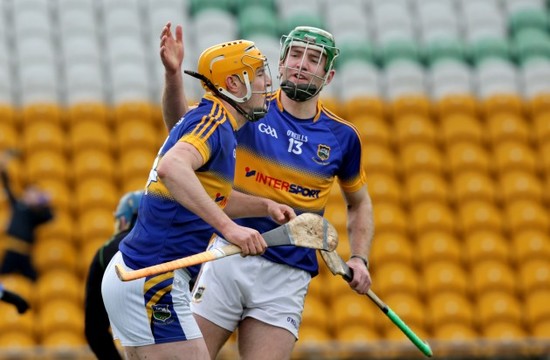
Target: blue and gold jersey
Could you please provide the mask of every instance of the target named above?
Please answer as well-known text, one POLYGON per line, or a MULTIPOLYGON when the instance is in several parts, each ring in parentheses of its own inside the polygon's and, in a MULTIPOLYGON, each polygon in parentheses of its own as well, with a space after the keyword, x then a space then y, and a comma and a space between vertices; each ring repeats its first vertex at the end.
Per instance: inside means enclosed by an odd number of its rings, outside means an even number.
MULTIPOLYGON (((136 269, 172 260, 204 251, 214 231, 211 226, 176 201, 156 173, 157 165, 167 151, 180 141, 192 144, 201 154, 205 162, 195 173, 208 194, 221 208, 225 207, 228 198, 232 190, 235 165, 236 142, 235 133, 237 126, 234 118, 227 112, 216 98, 206 95, 202 100, 198 107, 187 113, 173 128, 159 152, 150 172, 145 192, 140 204, 137 221, 131 232, 124 238, 119 247, 128 266, 136 269)), ((193 277, 198 273, 198 267, 187 268, 193 277)))
MULTIPOLYGON (((308 212, 323 214, 332 185, 337 180, 344 190, 350 192, 359 190, 367 181, 361 163, 361 142, 358 132, 354 126, 338 117, 319 104, 317 115, 313 119, 298 120, 284 110, 280 102, 280 90, 273 95, 268 114, 258 122, 245 124, 237 133, 237 159, 235 175, 235 189, 245 193, 268 198, 293 207, 297 214, 308 212)), ((273 261, 300 268, 315 275, 319 271, 315 252, 309 249, 294 247, 275 247, 267 249, 264 256, 273 261)), ((279 226, 269 218, 248 218, 237 221, 242 225, 257 228, 261 233, 279 226)))

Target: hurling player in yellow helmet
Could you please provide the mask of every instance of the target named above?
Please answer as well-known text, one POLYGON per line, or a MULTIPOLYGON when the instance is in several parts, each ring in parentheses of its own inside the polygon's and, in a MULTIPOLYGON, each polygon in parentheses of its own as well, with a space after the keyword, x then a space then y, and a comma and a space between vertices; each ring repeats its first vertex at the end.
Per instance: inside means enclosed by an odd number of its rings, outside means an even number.
POLYGON ((137 218, 132 229, 121 241, 117 251, 107 266, 101 284, 101 293, 108 315, 114 338, 119 340, 128 359, 209 359, 209 353, 200 329, 190 309, 191 295, 189 285, 199 272, 199 266, 193 266, 133 281, 123 282, 116 275, 115 264, 127 270, 134 270, 190 256, 205 251, 211 238, 217 235, 240 247, 242 255, 260 255, 268 246, 258 230, 238 225, 232 218, 266 216, 282 223, 295 216, 294 211, 289 207, 264 198, 249 196, 244 199, 233 195, 237 130, 250 120, 256 120, 265 114, 267 89, 272 83, 265 66, 265 58, 251 41, 235 40, 210 47, 201 54, 196 72, 188 73, 200 79, 207 91, 196 108, 189 111, 174 125, 152 164, 137 211, 137 218))

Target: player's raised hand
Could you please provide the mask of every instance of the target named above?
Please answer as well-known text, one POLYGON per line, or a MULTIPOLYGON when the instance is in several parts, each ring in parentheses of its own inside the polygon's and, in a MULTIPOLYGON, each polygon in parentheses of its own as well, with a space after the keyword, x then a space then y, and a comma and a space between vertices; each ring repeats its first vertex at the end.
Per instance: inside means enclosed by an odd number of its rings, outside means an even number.
POLYGON ((168 22, 163 28, 161 33, 160 50, 160 56, 166 71, 173 73, 180 71, 184 57, 183 31, 181 25, 177 25, 175 29, 175 37, 171 30, 172 22, 168 22))

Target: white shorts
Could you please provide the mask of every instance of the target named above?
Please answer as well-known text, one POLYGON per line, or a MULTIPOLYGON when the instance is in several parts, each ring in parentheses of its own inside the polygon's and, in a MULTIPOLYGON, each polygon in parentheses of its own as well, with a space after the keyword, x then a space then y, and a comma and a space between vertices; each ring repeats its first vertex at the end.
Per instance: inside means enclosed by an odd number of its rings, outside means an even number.
MULTIPOLYGON (((244 258, 239 255, 234 255, 204 264, 194 287, 191 308, 193 312, 230 331, 234 331, 238 326, 239 322, 247 317, 251 317, 268 324, 286 329, 298 339, 298 330, 301 322, 305 296, 312 276, 305 271, 269 261, 260 256, 249 256, 244 258)), ((216 238, 211 246, 217 247, 229 244, 224 239, 216 238)))
POLYGON ((114 338, 119 339, 122 346, 139 346, 189 340, 202 337, 200 330, 190 310, 190 297, 189 284, 190 276, 186 270, 179 270, 151 277, 124 282, 117 277, 114 264, 122 264, 127 270, 131 270, 124 264, 121 252, 117 252, 110 262, 105 272, 102 283, 102 294, 106 309, 108 313, 114 338))

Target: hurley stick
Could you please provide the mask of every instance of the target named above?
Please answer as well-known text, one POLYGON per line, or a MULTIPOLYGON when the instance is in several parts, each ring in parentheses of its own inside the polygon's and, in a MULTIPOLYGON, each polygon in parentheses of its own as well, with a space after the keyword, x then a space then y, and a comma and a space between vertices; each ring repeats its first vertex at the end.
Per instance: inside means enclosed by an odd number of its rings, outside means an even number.
MULTIPOLYGON (((269 247, 288 245, 331 251, 337 247, 338 241, 338 236, 334 227, 325 219, 319 215, 311 213, 303 213, 287 223, 267 232, 263 233, 262 235, 269 247)), ((235 254, 241 253, 241 249, 236 245, 230 244, 186 257, 140 269, 127 271, 119 264, 115 264, 115 269, 119 278, 124 281, 127 281, 163 273, 186 267, 200 264, 235 254)))
MULTIPOLYGON (((377 305, 380 309, 411 341, 422 353, 430 358, 433 354, 429 344, 419 338, 400 318, 395 312, 382 301, 379 297, 375 295, 373 291, 369 289, 366 295, 377 305)), ((336 251, 325 251, 321 250, 320 252, 322 257, 330 271, 335 275, 340 275, 348 282, 352 280, 353 276, 353 270, 349 267, 337 253, 336 251)))

